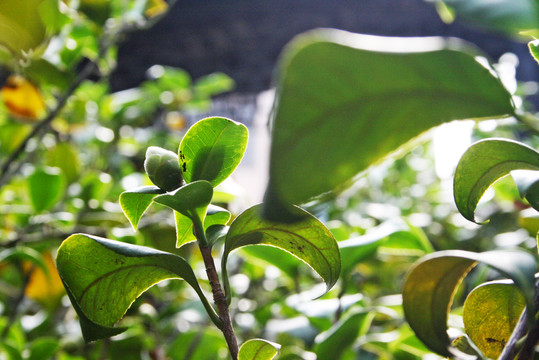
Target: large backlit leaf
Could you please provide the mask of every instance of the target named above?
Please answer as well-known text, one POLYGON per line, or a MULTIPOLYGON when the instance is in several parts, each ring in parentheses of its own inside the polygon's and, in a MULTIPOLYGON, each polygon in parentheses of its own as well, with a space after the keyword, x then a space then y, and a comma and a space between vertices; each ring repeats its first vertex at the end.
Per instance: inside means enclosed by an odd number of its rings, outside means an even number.
POLYGON ((226 118, 216 117, 210 117, 202 120, 193 125, 185 135, 182 140, 179 149, 179 156, 184 178, 186 182, 192 182, 198 180, 204 180, 208 181, 215 187, 229 176, 239 164, 244 154, 247 145, 248 135, 248 129, 243 125, 226 118))
POLYGON ((486 139, 478 142, 472 145, 464 154, 461 158, 455 172, 454 183, 454 196, 457 207, 461 214, 467 219, 471 221, 475 221, 474 213, 478 203, 486 190, 497 180, 515 170, 523 169, 534 170, 539 170, 539 153, 533 149, 523 144, 514 141, 501 139, 486 139))
POLYGON ((270 360, 275 358, 279 351, 281 347, 280 345, 266 340, 260 339, 251 339, 242 344, 239 350, 238 356, 238 360, 270 360))
POLYGON ((231 225, 225 241, 225 248, 222 260, 222 270, 226 275, 226 264, 228 256, 233 250, 249 245, 264 245, 276 247, 289 253, 303 261, 322 277, 327 286, 327 291, 335 284, 339 276, 341 266, 339 249, 336 241, 332 234, 318 219, 302 209, 296 207, 294 210, 303 220, 293 223, 278 223, 263 219, 261 215, 262 205, 258 205, 248 209, 238 216, 231 225))
POLYGON ((390 38, 353 34, 336 30, 317 30, 298 37, 289 44, 281 59, 278 77, 276 107, 274 111, 270 167, 270 183, 267 191, 265 215, 281 220, 285 217, 279 204, 297 204, 305 202, 311 198, 346 185, 352 178, 425 131, 444 122, 459 119, 501 116, 514 113, 510 95, 491 71, 476 61, 477 52, 461 41, 436 38, 390 38))
POLYGON ((488 358, 498 358, 511 335, 514 328, 525 306, 525 301, 519 289, 511 281, 497 281, 483 284, 473 290, 468 296, 464 304, 463 319, 466 332, 470 338, 488 358))
POLYGON ((28 189, 29 188, 30 199, 36 212, 39 212, 51 209, 61 198, 65 189, 65 180, 58 168, 49 168, 37 169, 27 178, 28 189))
POLYGON ((67 289, 73 304, 80 317, 84 337, 88 341, 110 336, 114 326, 123 316, 132 303, 139 295, 158 282, 167 279, 179 278, 187 281, 199 295, 210 316, 215 314, 213 310, 202 293, 192 269, 184 259, 175 255, 145 247, 128 244, 83 234, 75 234, 66 239, 59 248, 56 261, 59 274, 67 289))
POLYGON ((132 225, 134 230, 136 231, 141 217, 151 204, 154 198, 158 195, 163 193, 164 191, 155 186, 143 186, 135 189, 126 191, 121 194, 120 193, 119 202, 124 213, 132 225))
MULTIPOLYGON (((499 31, 512 35, 518 35, 520 32, 539 29, 539 3, 535 0, 498 0, 494 1, 490 0, 443 0, 446 6, 450 8, 455 14, 456 19, 465 21, 499 31)), ((426 0, 433 2, 440 0, 426 0)))
POLYGON ((533 301, 535 290, 534 274, 536 270, 536 264, 534 258, 530 254, 520 251, 504 250, 476 253, 454 250, 449 250, 428 255, 418 261, 407 274, 403 290, 403 307, 406 319, 420 340, 433 351, 443 356, 451 356, 450 340, 447 331, 447 322, 448 314, 456 288, 467 273, 478 261, 486 264, 514 281, 522 292, 530 311, 535 314, 533 301))

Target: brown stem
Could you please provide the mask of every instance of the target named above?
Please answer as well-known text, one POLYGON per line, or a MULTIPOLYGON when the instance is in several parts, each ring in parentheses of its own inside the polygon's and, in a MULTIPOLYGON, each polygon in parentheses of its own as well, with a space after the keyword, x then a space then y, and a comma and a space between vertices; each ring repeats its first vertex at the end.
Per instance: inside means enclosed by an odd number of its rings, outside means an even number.
POLYGON ((219 312, 219 316, 223 323, 221 330, 223 333, 233 360, 237 360, 239 350, 230 315, 225 295, 222 289, 211 252, 211 248, 208 246, 203 246, 199 241, 199 247, 206 267, 206 271, 212 291, 214 300, 219 312))

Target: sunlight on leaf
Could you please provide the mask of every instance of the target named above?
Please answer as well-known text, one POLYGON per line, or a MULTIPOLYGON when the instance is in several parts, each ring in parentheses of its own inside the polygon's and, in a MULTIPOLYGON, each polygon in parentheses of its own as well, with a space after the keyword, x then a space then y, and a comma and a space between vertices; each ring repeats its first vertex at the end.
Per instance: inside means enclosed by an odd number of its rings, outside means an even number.
POLYGON ((467 219, 471 221, 475 221, 475 210, 479 201, 487 189, 495 182, 502 177, 509 174, 512 170, 539 170, 539 153, 529 146, 514 141, 502 139, 487 139, 475 143, 464 153, 455 171, 454 184, 454 194, 455 202, 460 213, 467 219))
POLYGON ((275 358, 279 351, 281 347, 280 345, 266 340, 260 339, 251 339, 242 344, 239 350, 238 360, 270 360, 275 358))
MULTIPOLYGON (((226 274, 226 265, 229 253, 234 250, 247 245, 264 245, 276 247, 293 255, 309 265, 323 279, 327 286, 326 292, 330 290, 339 278, 341 266, 339 249, 336 241, 331 232, 314 216, 299 208, 295 208, 296 214, 301 216, 304 220, 292 224, 272 222, 261 218, 262 205, 257 205, 248 209, 238 216, 231 225, 225 241, 225 248, 222 260, 222 272, 226 274)), ((224 286, 228 288, 226 281, 224 286)))
POLYGON ((186 182, 192 182, 198 180, 205 180, 210 182, 214 188, 227 178, 236 168, 242 160, 247 145, 248 135, 248 130, 244 125, 225 118, 217 117, 212 117, 201 120, 193 125, 185 135, 182 140, 179 149, 179 157, 183 172, 183 175, 186 182))
POLYGON ((517 286, 513 283, 509 281, 497 281, 483 284, 475 288, 468 296, 464 304, 463 319, 466 332, 470 338, 485 355, 490 358, 498 358, 511 335, 514 328, 526 304, 525 300, 517 286))
POLYGON ((120 204, 123 211, 136 232, 138 225, 141 218, 156 196, 164 192, 156 186, 143 186, 138 188, 121 193, 119 199, 120 204))
POLYGON ((421 259, 411 268, 406 277, 403 289, 403 307, 406 319, 420 340, 433 351, 443 356, 452 356, 451 352, 455 350, 450 347, 451 342, 447 332, 447 320, 454 293, 465 275, 479 262, 484 263, 514 281, 522 292, 530 311, 535 314, 533 302, 535 291, 535 284, 534 275, 537 269, 534 257, 524 251, 510 250, 499 250, 477 253, 455 250, 436 252, 421 259))
POLYGON ((476 61, 477 51, 466 43, 453 39, 447 41, 440 38, 393 38, 362 35, 327 29, 313 31, 296 37, 287 47, 281 57, 273 122, 270 167, 270 180, 266 195, 265 217, 282 220, 288 216, 278 204, 300 204, 329 191, 338 190, 345 186, 359 173, 376 163, 428 129, 453 120, 474 118, 507 116, 514 112, 510 94, 492 72, 476 61))
POLYGON ((183 279, 189 283, 198 294, 210 316, 214 316, 214 320, 220 321, 204 295, 189 264, 179 256, 145 247, 120 242, 83 234, 75 234, 66 239, 59 248, 56 262, 60 276, 65 285, 72 302, 80 317, 87 319, 80 324, 91 327, 86 333, 83 325, 83 334, 87 342, 109 336, 109 330, 114 331, 113 327, 123 316, 134 300, 150 287, 159 282, 166 279, 183 279))

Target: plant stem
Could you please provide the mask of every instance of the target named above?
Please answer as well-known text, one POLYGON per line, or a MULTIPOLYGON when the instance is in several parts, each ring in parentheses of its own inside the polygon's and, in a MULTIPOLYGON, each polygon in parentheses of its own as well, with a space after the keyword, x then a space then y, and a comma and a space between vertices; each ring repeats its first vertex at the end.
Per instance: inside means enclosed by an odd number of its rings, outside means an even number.
POLYGON ((212 291, 215 304, 217 306, 220 318, 223 324, 221 329, 226 341, 233 360, 237 360, 239 350, 236 337, 234 331, 226 298, 222 289, 211 252, 211 248, 208 246, 202 246, 200 241, 198 243, 206 267, 206 271, 212 291))

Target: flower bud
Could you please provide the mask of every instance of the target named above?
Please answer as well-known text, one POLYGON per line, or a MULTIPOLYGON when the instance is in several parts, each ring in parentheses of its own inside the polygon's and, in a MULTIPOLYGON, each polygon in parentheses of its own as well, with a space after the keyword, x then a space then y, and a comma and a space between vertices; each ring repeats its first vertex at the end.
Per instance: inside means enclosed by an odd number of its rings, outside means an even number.
POLYGON ((167 192, 172 191, 180 187, 183 183, 182 172, 179 165, 178 156, 172 152, 159 147, 152 146, 147 149, 144 165, 145 170, 152 183, 167 192))

